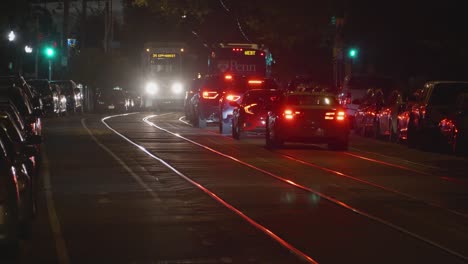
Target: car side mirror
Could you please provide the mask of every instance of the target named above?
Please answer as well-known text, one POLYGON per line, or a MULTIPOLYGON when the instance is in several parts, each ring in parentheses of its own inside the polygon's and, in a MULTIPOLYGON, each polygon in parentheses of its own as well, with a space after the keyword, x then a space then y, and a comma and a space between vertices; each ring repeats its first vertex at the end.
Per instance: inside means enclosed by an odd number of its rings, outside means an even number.
POLYGON ((361 100, 359 99, 354 99, 352 102, 352 104, 355 104, 360 105, 361 104, 361 100))
POLYGON ((29 145, 38 145, 42 143, 42 137, 38 135, 31 135, 27 137, 26 142, 29 145))
POLYGON ((239 104, 238 103, 234 101, 230 101, 229 104, 230 106, 235 107, 239 107, 239 104))

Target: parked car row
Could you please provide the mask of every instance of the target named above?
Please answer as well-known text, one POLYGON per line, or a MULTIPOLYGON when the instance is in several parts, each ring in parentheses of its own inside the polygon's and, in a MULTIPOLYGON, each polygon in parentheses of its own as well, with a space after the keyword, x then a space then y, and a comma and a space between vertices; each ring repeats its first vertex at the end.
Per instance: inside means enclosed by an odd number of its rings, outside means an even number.
POLYGON ((208 123, 218 124, 220 134, 230 133, 234 139, 241 139, 248 134, 265 134, 265 145, 271 148, 280 147, 286 142, 324 143, 332 150, 344 150, 348 149, 349 122, 344 109, 339 103, 334 94, 321 91, 301 91, 289 89, 282 89, 274 80, 232 75, 215 75, 195 80, 187 92, 184 105, 186 117, 194 126, 204 128, 208 123))
POLYGON ((39 167, 41 160, 40 152, 42 125, 41 119, 43 107, 41 96, 20 76, 6 76, 0 78, 0 204, 0 245, 17 246, 20 238, 29 236, 32 221, 36 213, 36 198, 39 180, 39 167))
POLYGON ((396 90, 369 89, 362 98, 356 99, 360 104, 355 113, 354 127, 357 134, 379 138, 384 138, 390 141, 406 142, 409 147, 416 147, 427 150, 434 149, 460 154, 468 151, 468 141, 467 137, 468 123, 467 111, 468 105, 468 82, 448 81, 430 81, 425 84, 423 88, 410 95, 405 103, 400 91, 396 90))
POLYGON ((55 115, 59 116, 67 114, 79 113, 83 113, 83 92, 77 86, 73 80, 57 80, 49 81, 45 79, 34 79, 26 81, 31 85, 33 90, 38 94, 42 102, 44 115, 55 115))

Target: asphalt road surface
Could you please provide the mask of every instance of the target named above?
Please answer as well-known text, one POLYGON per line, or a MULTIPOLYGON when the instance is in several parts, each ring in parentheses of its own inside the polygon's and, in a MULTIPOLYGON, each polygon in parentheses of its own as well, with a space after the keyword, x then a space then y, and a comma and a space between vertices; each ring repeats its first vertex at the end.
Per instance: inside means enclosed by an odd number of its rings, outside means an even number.
POLYGON ((89 115, 45 119, 43 161, 41 180, 43 184, 39 197, 39 214, 34 222, 32 238, 23 241, 18 255, 8 252, 0 252, 0 263, 304 263, 468 263, 468 158, 408 149, 403 145, 352 136, 350 150, 346 152, 329 151, 321 145, 287 144, 283 149, 271 150, 265 149, 263 136, 251 136, 240 141, 218 133, 215 125, 202 130, 188 125, 180 112, 150 112, 115 116, 89 115))

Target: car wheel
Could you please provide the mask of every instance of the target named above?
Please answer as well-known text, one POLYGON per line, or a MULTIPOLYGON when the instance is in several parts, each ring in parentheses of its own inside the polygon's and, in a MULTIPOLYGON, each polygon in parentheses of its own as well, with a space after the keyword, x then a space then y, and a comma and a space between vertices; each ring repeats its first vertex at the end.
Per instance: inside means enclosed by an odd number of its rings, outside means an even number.
POLYGON ((393 124, 392 120, 389 120, 389 126, 388 124, 389 130, 388 141, 391 142, 397 142, 398 140, 398 135, 397 137, 398 129, 395 133, 395 129, 393 128, 393 124))
POLYGON ((239 137, 237 125, 234 123, 234 119, 232 120, 231 131, 232 137, 237 140, 239 140, 239 137))
POLYGON ((206 120, 204 119, 199 115, 197 115, 197 121, 196 121, 198 129, 199 128, 206 128, 206 120))
POLYGON ((376 139, 380 139, 381 138, 380 129, 380 123, 376 120, 374 120, 372 124, 372 137, 376 139))
POLYGON ((219 125, 219 130, 220 134, 228 134, 228 132, 230 128, 229 124, 224 123, 222 120, 220 120, 219 125))
POLYGON ((268 120, 267 119, 266 134, 265 132, 266 140, 266 144, 267 148, 272 148, 270 149, 281 147, 284 143, 284 141, 283 140, 279 138, 279 136, 275 130, 276 130, 275 127, 270 128, 268 124, 268 120))

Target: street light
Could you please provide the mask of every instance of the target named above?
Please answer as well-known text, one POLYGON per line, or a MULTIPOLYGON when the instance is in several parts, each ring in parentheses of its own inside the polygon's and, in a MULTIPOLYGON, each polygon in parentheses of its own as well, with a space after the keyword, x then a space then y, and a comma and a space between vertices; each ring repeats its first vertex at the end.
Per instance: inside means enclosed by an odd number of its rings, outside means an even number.
POLYGON ((33 48, 27 45, 26 45, 24 49, 26 53, 30 54, 31 53, 33 52, 33 48))
POLYGON ((12 42, 16 39, 16 33, 15 35, 14 31, 10 31, 8 35, 8 39, 11 43, 12 42))

